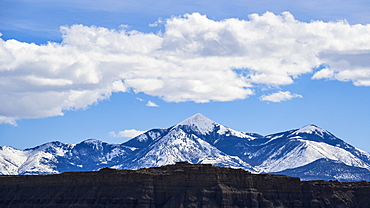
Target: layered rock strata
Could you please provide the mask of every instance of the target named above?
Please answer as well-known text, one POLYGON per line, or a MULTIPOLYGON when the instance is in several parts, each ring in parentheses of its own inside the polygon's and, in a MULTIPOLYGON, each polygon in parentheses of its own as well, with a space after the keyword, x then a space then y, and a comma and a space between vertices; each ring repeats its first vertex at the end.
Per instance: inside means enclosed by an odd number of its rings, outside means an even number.
POLYGON ((54 175, 34 175, 0 176, 0 207, 105 207, 150 208, 183 208, 188 207, 213 208, 222 207, 227 208, 246 207, 250 208, 259 207, 340 207, 370 207, 370 183, 364 181, 360 182, 314 181, 302 181, 298 178, 280 175, 252 174, 244 170, 218 167, 207 165, 194 165, 184 162, 175 164, 162 167, 136 170, 118 170, 105 168, 95 172, 70 172, 54 175))

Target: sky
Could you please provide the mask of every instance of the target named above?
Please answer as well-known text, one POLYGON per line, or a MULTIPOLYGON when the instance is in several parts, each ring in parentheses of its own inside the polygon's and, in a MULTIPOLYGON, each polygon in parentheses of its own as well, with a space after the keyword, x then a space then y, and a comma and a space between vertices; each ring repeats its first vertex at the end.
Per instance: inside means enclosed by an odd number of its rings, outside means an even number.
POLYGON ((365 0, 346 1, 342 0, 280 1, 264 0, 210 1, 174 0, 152 1, 144 0, 108 1, 84 0, 77 1, 67 0, 1 0, 0 8, 0 144, 22 149, 33 147, 51 141, 58 141, 75 144, 92 137, 110 143, 121 143, 147 130, 155 128, 168 128, 197 113, 201 113, 214 121, 239 131, 265 135, 303 127, 308 124, 317 125, 356 147, 370 153, 370 2, 365 0))

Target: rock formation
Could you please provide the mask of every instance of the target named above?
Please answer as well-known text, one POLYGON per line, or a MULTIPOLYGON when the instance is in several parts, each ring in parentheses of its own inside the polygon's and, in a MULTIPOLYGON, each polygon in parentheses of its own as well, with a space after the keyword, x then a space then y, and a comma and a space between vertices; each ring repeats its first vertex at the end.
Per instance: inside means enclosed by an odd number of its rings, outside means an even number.
POLYGON ((252 174, 244 170, 219 167, 201 164, 190 164, 186 162, 180 162, 174 165, 136 170, 118 170, 106 168, 93 172, 69 172, 53 175, 8 175, 0 176, 0 207, 105 207, 150 208, 180 208, 192 207, 213 208, 222 207, 226 208, 247 207, 295 207, 369 207, 370 201, 370 183, 365 181, 359 182, 317 181, 302 181, 298 178, 280 175, 258 174, 252 174))

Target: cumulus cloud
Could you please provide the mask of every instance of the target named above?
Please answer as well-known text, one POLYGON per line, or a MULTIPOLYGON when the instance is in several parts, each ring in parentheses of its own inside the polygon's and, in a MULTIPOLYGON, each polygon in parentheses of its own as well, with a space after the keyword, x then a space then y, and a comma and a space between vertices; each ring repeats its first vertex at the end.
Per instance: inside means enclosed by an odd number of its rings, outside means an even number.
MULTIPOLYGON (((357 86, 370 86, 370 50, 364 50, 357 51, 350 51, 335 53, 325 53, 321 54, 321 59, 331 67, 324 68, 314 74, 312 78, 315 79, 333 79, 341 81, 349 81, 353 82, 357 86)), ((368 29, 369 35, 370 33, 370 29, 368 29)))
POLYGON ((268 95, 264 95, 260 97, 261 102, 262 101, 279 102, 290 100, 294 98, 302 98, 302 95, 296 94, 294 94, 288 91, 281 91, 268 95))
POLYGON ((146 106, 151 107, 158 107, 160 106, 155 103, 151 101, 148 101, 146 105, 146 106))
POLYGON ((141 131, 133 129, 127 129, 129 130, 125 130, 117 132, 113 131, 109 132, 109 135, 112 137, 120 137, 129 138, 133 138, 143 133, 145 133, 145 131, 141 131))
POLYGON ((213 101, 229 101, 246 98, 254 94, 254 88, 262 85, 279 86, 292 84, 297 77, 306 73, 313 73, 313 69, 323 65, 328 66, 312 75, 313 79, 329 79, 352 82, 356 85, 370 86, 370 62, 368 58, 370 53, 370 25, 349 25, 346 21, 330 22, 315 21, 308 23, 297 21, 288 11, 278 15, 268 12, 262 15, 252 14, 248 20, 230 19, 215 21, 197 13, 176 17, 161 21, 164 26, 163 32, 157 34, 129 31, 124 27, 120 30, 114 30, 93 26, 74 25, 70 27, 61 27, 63 41, 59 43, 50 43, 43 45, 30 44, 14 40, 0 41, 0 122, 14 124, 17 119, 28 118, 37 118, 63 115, 65 111, 86 108, 90 105, 110 97, 112 93, 132 91, 158 97, 168 102, 178 102, 191 101, 201 103, 213 101))

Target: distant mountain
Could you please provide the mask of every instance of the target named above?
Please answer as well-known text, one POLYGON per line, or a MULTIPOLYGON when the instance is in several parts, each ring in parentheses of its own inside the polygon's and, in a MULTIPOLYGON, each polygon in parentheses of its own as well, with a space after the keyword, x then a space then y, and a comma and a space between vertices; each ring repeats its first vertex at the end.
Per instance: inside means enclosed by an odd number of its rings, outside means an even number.
POLYGON ((369 180, 370 170, 370 154, 352 146, 325 130, 312 124, 297 129, 264 136, 257 134, 237 131, 217 123, 199 113, 167 129, 152 129, 122 144, 110 144, 93 139, 86 140, 77 144, 67 144, 59 142, 51 142, 29 149, 19 150, 6 146, 0 147, 0 174, 12 175, 37 174, 51 174, 69 171, 81 171, 98 170, 104 167, 127 169, 137 169, 149 167, 156 167, 171 164, 180 161, 188 161, 195 164, 210 164, 227 167, 240 168, 256 173, 274 173, 300 177, 305 180, 319 179, 347 181, 369 180))
POLYGON ((326 158, 340 162, 350 166, 365 168, 370 170, 370 154, 363 151, 359 150, 343 141, 327 131, 311 124, 303 127, 303 128, 265 136, 268 140, 264 143, 256 144, 258 147, 255 152, 249 152, 250 156, 248 159, 243 158, 246 162, 250 162, 254 166, 259 169, 260 172, 274 172, 281 171, 286 169, 300 167, 313 162, 319 159, 326 158))
POLYGON ((324 180, 336 180, 344 182, 359 181, 363 180, 370 181, 370 177, 369 170, 364 168, 350 166, 345 164, 338 161, 322 158, 324 159, 319 159, 315 161, 304 166, 292 169, 288 169, 278 172, 272 174, 287 175, 292 176, 299 177, 303 180, 315 180, 319 179, 324 180))

